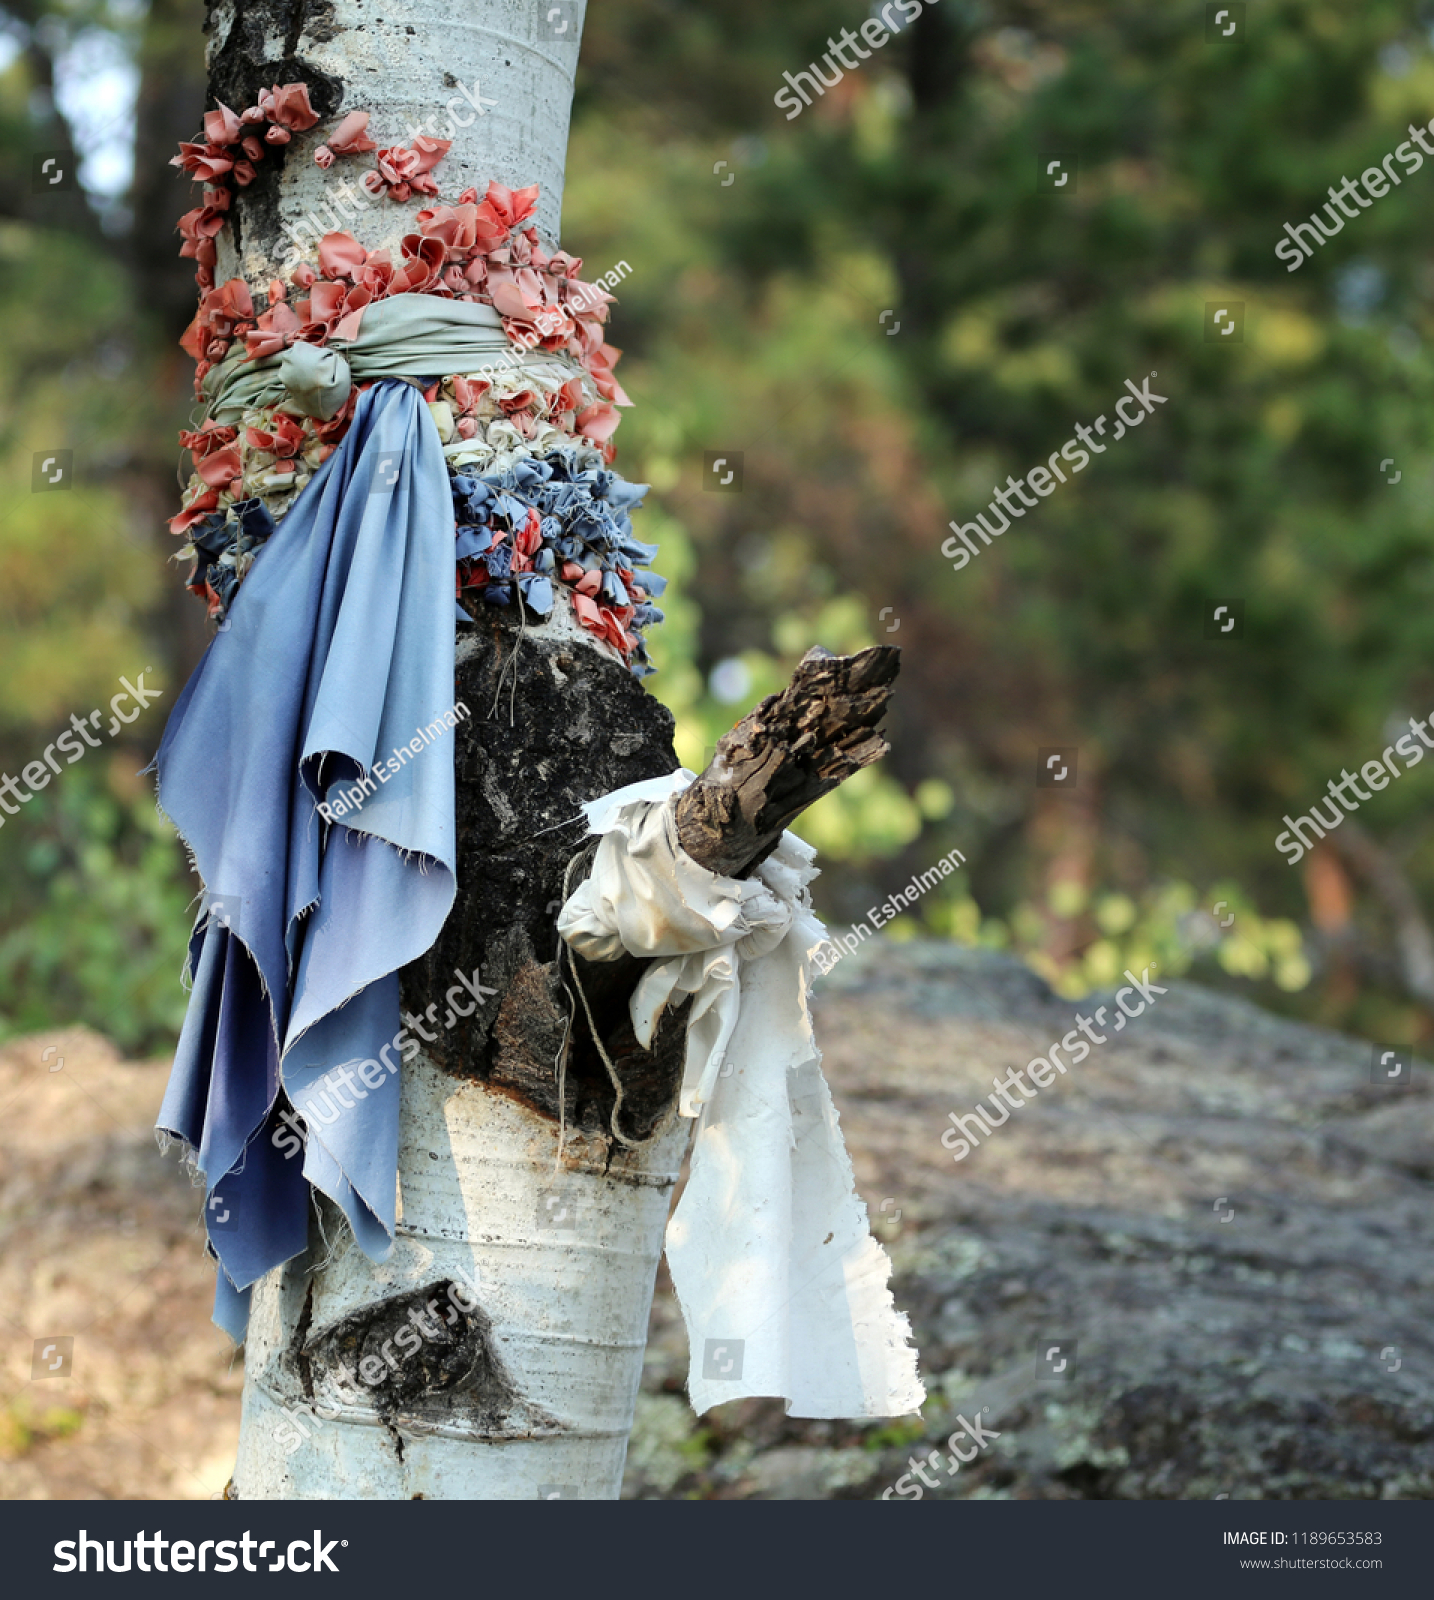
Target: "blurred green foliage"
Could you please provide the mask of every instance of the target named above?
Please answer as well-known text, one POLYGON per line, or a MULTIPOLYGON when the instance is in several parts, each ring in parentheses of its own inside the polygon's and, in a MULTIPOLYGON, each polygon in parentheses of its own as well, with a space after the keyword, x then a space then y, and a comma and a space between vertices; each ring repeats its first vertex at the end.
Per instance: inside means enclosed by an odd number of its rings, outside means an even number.
POLYGON ((0 1462, 17 1460, 33 1448, 54 1439, 64 1439, 79 1431, 84 1422, 84 1413, 74 1407, 46 1405, 36 1401, 30 1393, 22 1392, 0 1406, 0 1462))
MULTIPOLYGON (((135 776, 152 752, 174 690, 161 610, 177 579, 145 501, 136 497, 135 442, 155 420, 151 380, 158 353, 146 348, 139 292, 116 245, 98 249, 95 239, 30 218, 0 217, 0 490, 0 622, 4 638, 4 671, 0 673, 0 771, 19 775, 76 715, 107 707, 125 675, 165 689, 166 697, 113 744, 100 729, 101 746, 61 772, 0 825, 0 1038, 74 1021, 86 1022, 129 1051, 156 1052, 171 1047, 186 1005, 180 978, 196 890, 174 832, 156 813, 149 782, 135 776), (31 487, 34 461, 58 449, 72 452, 72 481, 39 493, 31 487)), ((44 116, 31 59, 21 54, 0 75, 0 149, 14 182, 29 190, 31 145, 55 146, 54 134, 33 127, 44 116)))
MULTIPOLYGON (((942 3, 789 123, 770 103, 784 73, 816 60, 864 8, 812 0, 777 12, 741 1, 721 10, 630 0, 590 18, 566 212, 567 237, 591 259, 631 261, 615 326, 636 408, 621 437, 624 470, 652 481, 697 554, 688 589, 700 606, 692 686, 735 657, 760 693, 781 680, 807 644, 904 646, 889 760, 820 805, 800 826, 824 852, 819 901, 834 924, 853 919, 954 845, 971 867, 888 930, 986 938, 1017 950, 1067 994, 1144 954, 1308 1017, 1377 1034, 1427 1036, 1432 1020, 1400 991, 1387 906, 1326 851, 1321 870, 1344 881, 1320 906, 1274 845, 1285 811, 1302 812, 1340 771, 1379 753, 1396 724, 1433 706, 1430 516, 1434 162, 1353 221, 1294 275, 1273 254, 1283 228, 1404 141, 1434 96, 1429 17, 1388 2, 1355 8, 1293 0, 1251 8, 1243 47, 1207 43, 1204 5, 942 3), (969 521, 1008 474, 1023 474, 1150 372, 1170 402, 958 573, 938 552, 950 520, 969 521), (1079 790, 1057 795, 1034 787, 1037 748, 1079 746, 1079 790), (744 453, 742 495, 704 493, 702 452, 744 453), (1204 605, 1231 596, 1246 602, 1241 640, 1204 638, 1204 605), (1078 182, 1061 196, 1037 192, 1039 163, 1054 150, 1079 156, 1078 182), (1243 303, 1244 336, 1226 346, 1205 337, 1208 304, 1243 303), (1209 938, 1211 908, 1223 899, 1237 922, 1209 938), (916 798, 933 782, 952 804, 923 809, 916 798), (1124 930, 1101 925, 1125 905, 1136 913, 1124 930)), ((1360 819, 1428 904, 1434 895, 1429 766, 1364 807, 1360 819)), ((709 744, 728 708, 686 691, 679 706, 709 744)))
MULTIPOLYGON (((1206 42, 1204 4, 941 1, 791 122, 772 104, 775 90, 866 14, 859 2, 607 0, 589 7, 570 148, 563 242, 597 272, 629 263, 610 328, 635 405, 618 437, 620 470, 654 486, 641 522, 670 580, 651 686, 677 713, 679 758, 693 768, 756 697, 779 688, 806 647, 903 646, 889 757, 815 806, 798 827, 822 852, 819 909, 840 928, 954 847, 969 864, 884 930, 1010 947, 1069 996, 1147 962, 1249 992, 1266 1004, 1382 1038, 1428 1037, 1434 1018, 1401 988, 1388 906, 1332 851, 1292 871, 1273 845, 1282 825, 1434 703, 1434 410, 1434 159, 1290 274, 1273 247, 1343 179, 1378 163, 1434 105, 1433 15, 1393 1, 1265 0, 1239 47, 1206 42), (1170 402, 958 573, 939 551, 951 520, 969 521, 1008 474, 1025 473, 1149 372, 1170 402), (1079 788, 1067 794, 1035 788, 1037 748, 1079 746, 1079 788), (1245 601, 1243 638, 1205 639, 1201 608, 1228 596, 1245 601), (742 493, 707 493, 703 452, 742 453, 742 493), (1048 151, 1079 155, 1072 191, 1040 194, 1036 171, 1048 151), (1206 306, 1243 303, 1243 338, 1207 342, 1206 306)), ((150 381, 163 360, 126 258, 39 219, 0 218, 0 310, 13 334, 0 356, 0 584, 9 671, 0 678, 0 751, 10 771, 137 665, 180 666, 162 506, 125 477, 137 437, 171 441, 150 381), (72 495, 28 493, 33 450, 83 440, 90 473, 72 495)), ((0 831, 0 1014, 10 1028, 79 1016, 146 1046, 174 1027, 191 876, 142 803, 110 783, 106 757, 87 762, 0 831)), ((1433 761, 1363 806, 1359 820, 1427 905, 1434 904, 1433 761)), ((21 55, 0 76, 0 196, 26 181, 35 125, 33 65, 21 55)))
POLYGON ((8 333, 0 345, 0 609, 5 639, 5 670, 0 675, 0 737, 27 736, 111 696, 120 675, 142 669, 148 660, 145 620, 171 577, 154 558, 156 540, 134 515, 116 479, 138 387, 129 348, 128 279, 119 263, 98 256, 81 241, 18 221, 0 221, 0 311, 8 333), (32 491, 33 462, 56 448, 72 450, 76 482, 45 493, 32 491))
MULTIPOLYGON (((98 751, 92 764, 83 762, 25 805, 23 823, 0 832, 0 870, 25 912, 24 921, 9 919, 0 937, 0 1035, 36 1032, 59 1021, 82 1020, 133 1053, 152 1053, 171 1047, 183 1018, 187 996, 180 983, 198 883, 183 870, 172 828, 142 791, 125 800, 114 794, 98 751)), ((132 753, 112 757, 122 771, 137 760, 132 753)))

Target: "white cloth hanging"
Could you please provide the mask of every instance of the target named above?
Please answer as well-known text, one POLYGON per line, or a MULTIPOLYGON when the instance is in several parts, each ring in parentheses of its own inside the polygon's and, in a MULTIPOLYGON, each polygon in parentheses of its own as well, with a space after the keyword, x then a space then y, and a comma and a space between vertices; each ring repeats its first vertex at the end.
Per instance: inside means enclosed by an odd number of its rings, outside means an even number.
POLYGON ((638 1041, 648 1046, 664 1008, 692 994, 679 1111, 698 1120, 687 1187, 666 1231, 666 1253, 690 1339, 689 1395, 698 1414, 723 1401, 752 1396, 783 1397, 792 1416, 819 1418, 894 1416, 914 1412, 925 1399, 907 1317, 896 1310, 889 1290, 890 1260, 870 1232, 815 1041, 807 1000, 812 951, 827 937, 809 902, 815 851, 789 831, 750 879, 723 878, 692 862, 676 840, 675 798, 695 777, 683 770, 607 794, 586 808, 591 830, 601 836, 591 875, 563 905, 557 927, 578 955, 599 962, 626 952, 652 960, 632 995, 631 1014, 638 1041))

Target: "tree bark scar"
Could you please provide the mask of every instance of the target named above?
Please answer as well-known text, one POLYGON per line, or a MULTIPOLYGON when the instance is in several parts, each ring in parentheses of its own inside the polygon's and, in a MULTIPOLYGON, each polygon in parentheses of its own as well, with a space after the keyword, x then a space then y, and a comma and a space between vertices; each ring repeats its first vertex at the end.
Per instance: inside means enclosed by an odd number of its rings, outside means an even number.
POLYGON ((300 39, 303 33, 308 6, 308 0, 293 0, 289 29, 285 37, 285 58, 296 58, 300 39))
POLYGON ((353 1407, 355 1388, 368 1398, 391 1436, 402 1460, 401 1428, 412 1434, 428 1423, 452 1423, 456 1409, 466 1425, 485 1437, 522 1437, 562 1431, 562 1424, 549 1410, 523 1399, 495 1347, 489 1316, 451 1283, 438 1281, 359 1309, 307 1340, 303 1353, 313 1364, 327 1399, 353 1407))
MULTIPOLYGON (((300 54, 300 43, 305 35, 316 42, 328 42, 346 31, 337 23, 333 0, 235 0, 232 23, 223 43, 209 60, 210 94, 239 112, 256 101, 258 90, 298 80, 308 85, 311 105, 322 119, 334 114, 344 98, 344 82, 318 68, 300 54), (284 53, 277 59, 268 54, 268 41, 283 38, 284 53)), ((267 172, 277 171, 282 164, 283 149, 275 149, 256 167, 256 181, 240 193, 242 199, 248 200, 267 172)))

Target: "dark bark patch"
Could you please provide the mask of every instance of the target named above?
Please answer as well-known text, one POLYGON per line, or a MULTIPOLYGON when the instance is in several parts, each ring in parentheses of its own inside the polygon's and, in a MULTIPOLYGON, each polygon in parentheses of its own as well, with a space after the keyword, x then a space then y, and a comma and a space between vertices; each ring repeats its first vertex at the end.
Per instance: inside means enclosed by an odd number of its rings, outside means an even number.
POLYGON ((401 1428, 460 1419, 484 1435, 499 1436, 554 1430, 561 1425, 548 1411, 524 1401, 496 1348, 488 1315, 458 1287, 439 1281, 359 1309, 306 1342, 302 1350, 325 1390, 341 1390, 352 1404, 355 1387, 362 1391, 390 1431, 401 1454, 401 1428))
POLYGON ((303 1306, 295 1327, 291 1348, 305 1396, 312 1401, 314 1388, 312 1366, 306 1351, 308 1334, 312 1321, 314 1286, 312 1278, 307 1285, 303 1306))
MULTIPOLYGON (((445 1015, 444 996, 460 972, 499 992, 467 1017, 436 1033, 424 1049, 441 1069, 512 1094, 552 1121, 559 1120, 556 1062, 571 1008, 559 974, 556 922, 568 862, 589 842, 581 805, 620 787, 676 769, 672 716, 621 664, 584 645, 531 630, 520 635, 515 619, 483 610, 474 622, 484 646, 457 667, 456 695, 471 713, 454 732, 457 784, 458 893, 453 911, 431 950, 401 973, 404 1010, 445 1015)), ((667 1108, 648 1105, 659 1083, 668 1103, 680 1070, 680 1049, 659 1039, 657 1054, 638 1049, 626 1017, 630 983, 622 993, 598 995, 594 1010, 610 1052, 634 1078, 633 1128, 651 1128, 667 1108)), ((567 1073, 567 1125, 603 1135, 607 1130, 614 1095, 581 1013, 573 1021, 567 1073)))
MULTIPOLYGON (((319 69, 300 53, 304 38, 326 43, 344 31, 336 22, 332 0, 235 0, 233 21, 223 44, 209 60, 209 94, 238 112, 256 103, 259 90, 298 81, 308 86, 310 102, 322 120, 331 117, 342 104, 346 89, 342 79, 319 69), (270 40, 284 39, 284 52, 277 59, 267 54, 270 40)), ((280 240, 279 180, 290 146, 271 146, 256 167, 254 182, 237 192, 230 219, 236 248, 246 236, 272 246, 280 240)), ((208 2, 205 32, 212 33, 214 0, 208 2)))

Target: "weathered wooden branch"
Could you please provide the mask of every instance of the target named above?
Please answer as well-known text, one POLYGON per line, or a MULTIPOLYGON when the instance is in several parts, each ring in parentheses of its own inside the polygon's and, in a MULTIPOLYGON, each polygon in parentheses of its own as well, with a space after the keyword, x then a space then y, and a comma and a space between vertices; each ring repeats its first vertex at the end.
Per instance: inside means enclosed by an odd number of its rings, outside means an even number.
POLYGON ((817 646, 806 652, 786 689, 762 701, 719 742, 712 763, 679 799, 676 818, 678 838, 687 855, 711 871, 726 876, 745 876, 774 849, 782 833, 800 813, 857 771, 879 759, 890 748, 877 727, 886 711, 899 666, 899 649, 877 645, 850 656, 837 656, 817 646))

